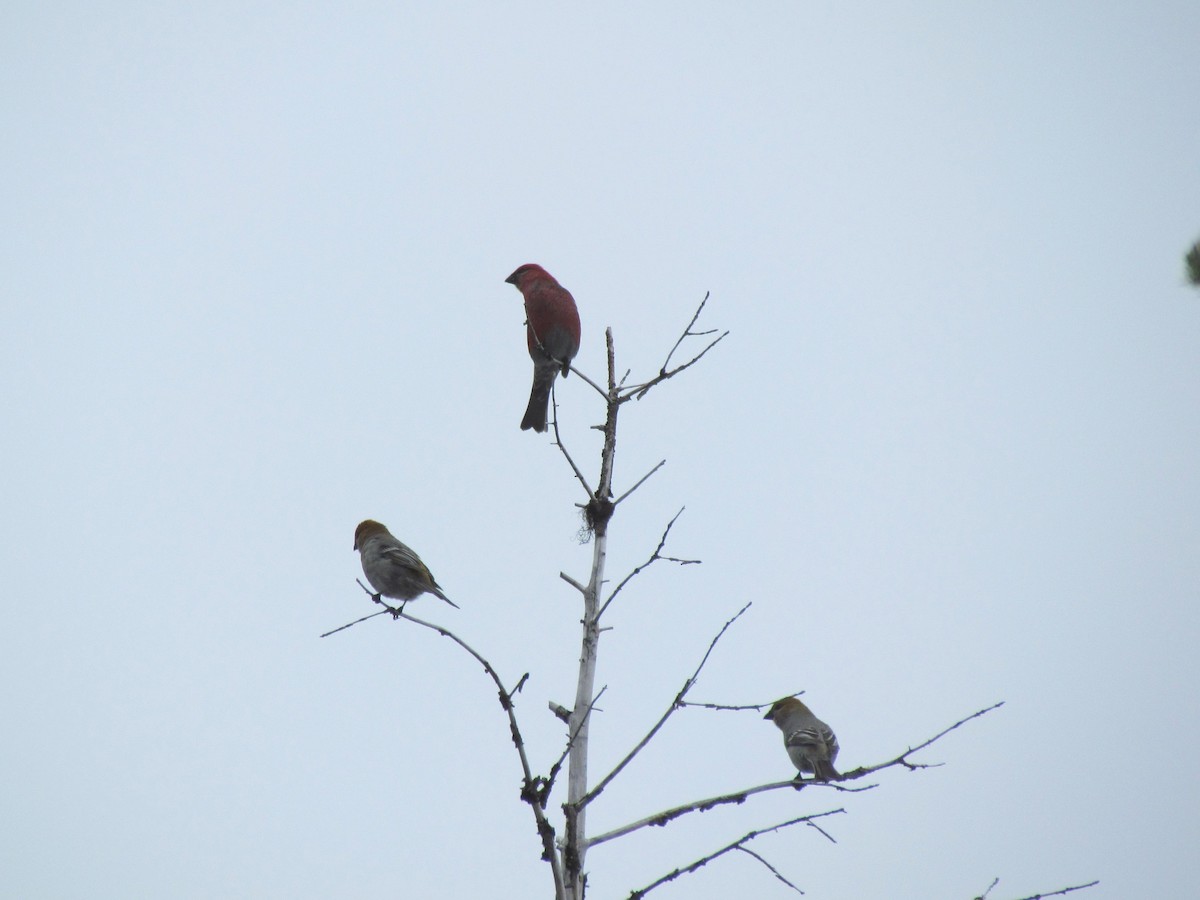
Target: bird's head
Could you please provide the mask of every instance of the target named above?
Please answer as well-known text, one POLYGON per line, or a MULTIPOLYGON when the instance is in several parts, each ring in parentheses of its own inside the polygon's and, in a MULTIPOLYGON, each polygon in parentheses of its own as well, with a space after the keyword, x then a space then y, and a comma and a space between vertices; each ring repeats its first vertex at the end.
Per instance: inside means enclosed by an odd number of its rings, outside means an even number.
POLYGON ((356 527, 353 548, 355 551, 359 550, 364 542, 369 538, 377 534, 388 534, 387 528, 379 522, 369 519, 363 521, 356 527))
POLYGON ((539 265, 535 264, 524 264, 519 267, 509 276, 505 280, 506 283, 512 284, 520 290, 528 282, 541 278, 553 279, 546 270, 539 265))
POLYGON ((777 723, 781 721, 790 713, 800 711, 807 711, 807 708, 800 700, 793 696, 780 699, 774 702, 766 714, 763 718, 767 720, 771 720, 777 723))

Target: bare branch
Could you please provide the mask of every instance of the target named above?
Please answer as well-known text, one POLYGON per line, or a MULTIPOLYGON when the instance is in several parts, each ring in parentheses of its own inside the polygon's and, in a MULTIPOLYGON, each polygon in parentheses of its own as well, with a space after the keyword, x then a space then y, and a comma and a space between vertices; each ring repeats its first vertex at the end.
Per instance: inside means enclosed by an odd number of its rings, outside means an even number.
MULTIPOLYGON (((1093 887, 1099 884, 1099 880, 1094 880, 1088 883, 1069 887, 1045 893, 1040 893, 1021 898, 1018 900, 1043 900, 1050 897, 1061 896, 1073 892, 1093 887)), ((991 884, 985 892, 973 900, 986 900, 987 896, 991 891, 999 883, 999 878, 995 878, 991 884)))
POLYGON ((819 825, 811 821, 807 823, 807 825, 817 831, 832 843, 836 844, 838 842, 834 838, 819 825))
POLYGON ((751 607, 752 602, 748 602, 731 618, 726 622, 718 633, 712 640, 700 663, 692 675, 685 683, 668 708, 652 728, 618 765, 591 790, 577 801, 580 807, 585 806, 594 800, 604 789, 654 736, 661 728, 674 711, 679 708, 688 691, 693 687, 716 644, 732 624, 751 607))
POLYGON ((320 635, 323 638, 346 629, 367 620, 386 613, 391 610, 388 608, 360 618, 351 622, 320 635))
MULTIPOLYGON (((727 804, 740 804, 753 794, 789 787, 797 789, 809 786, 821 786, 840 791, 852 791, 869 790, 876 785, 868 785, 861 788, 851 788, 840 784, 798 779, 791 782, 777 782, 687 804, 669 809, 594 837, 588 842, 591 847, 648 826, 661 826, 681 816, 727 804)), ((888 767, 902 765, 910 769, 927 768, 932 766, 911 763, 906 759, 908 755, 928 746, 964 724, 1001 706, 1000 702, 960 720, 931 738, 909 749, 892 760, 876 766, 864 767, 843 774, 843 780, 854 780, 888 767)), ((631 894, 631 898, 641 897, 650 890, 683 874, 690 873, 722 853, 735 849, 764 830, 751 833, 739 841, 685 868, 673 872, 638 892, 631 894)), ((1069 888, 1052 894, 1039 895, 1021 900, 1035 900, 1092 886, 1092 884, 1069 888)), ((829 840, 835 839, 813 822, 809 823, 829 840)), ((798 822, 817 817, 802 817, 798 822)))
MULTIPOLYGON (((545 793, 547 800, 560 770, 574 745, 580 731, 588 721, 599 699, 608 688, 605 684, 593 697, 585 713, 575 728, 570 730, 567 743, 561 755, 552 766, 546 779, 545 788, 545 793)), ((569 712, 566 721, 569 723, 569 712)))
POLYGON ((589 728, 600 633, 597 615, 607 556, 607 532, 613 509, 610 499, 619 407, 615 400, 615 351, 611 327, 605 330, 607 374, 606 408, 598 485, 589 498, 585 512, 587 527, 594 537, 592 566, 586 589, 580 586, 583 600, 582 632, 575 700, 568 724, 574 735, 568 749, 567 801, 562 806, 564 817, 561 862, 567 896, 571 900, 582 900, 586 890, 585 860, 586 852, 586 807, 580 802, 587 792, 589 728))
POLYGON ((788 782, 774 782, 684 804, 653 814, 590 839, 589 846, 606 842, 647 826, 662 826, 675 819, 694 812, 703 812, 718 806, 743 803, 750 796, 767 791, 788 788, 799 790, 808 787, 816 787, 843 792, 857 793, 874 789, 878 784, 870 784, 857 787, 846 786, 843 782, 857 780, 877 771, 897 765, 903 765, 911 770, 936 767, 932 765, 911 763, 905 758, 910 754, 926 747, 967 722, 1003 705, 1001 702, 964 718, 931 738, 891 760, 875 766, 862 767, 842 774, 840 782, 825 782, 814 779, 805 779, 798 777, 788 782))
POLYGON ((1020 900, 1042 900, 1047 897, 1063 895, 1072 892, 1096 886, 1100 883, 1098 879, 1088 883, 1069 887, 1053 891, 1049 893, 1039 894, 1024 898, 1020 898, 1020 900))
POLYGON ((716 329, 697 331, 692 330, 711 294, 707 291, 692 318, 669 352, 658 374, 647 382, 633 385, 626 385, 628 370, 618 385, 610 382, 611 401, 621 404, 632 398, 640 399, 653 387, 681 372, 697 362, 730 333, 726 331, 713 340, 701 351, 689 361, 672 369, 669 368, 671 359, 686 338, 693 337, 704 337, 715 333, 716 329))
POLYGON ((560 572, 560 578, 582 593, 586 594, 587 588, 572 577, 568 575, 564 572, 560 572))
MULTIPOLYGON (((705 295, 684 331, 673 346, 660 370, 660 374, 666 371, 669 365, 672 356, 682 343, 685 338, 693 335, 691 329, 698 319, 702 312, 710 296, 710 292, 707 291, 705 295)), ((711 334, 712 330, 708 332, 696 333, 694 336, 700 336, 704 334, 711 334)))
POLYGON ((696 363, 731 332, 725 331, 688 362, 660 375, 643 385, 636 391, 622 396, 622 402, 632 397, 639 400, 653 387, 690 367, 696 363))
POLYGON ((450 639, 475 659, 483 668, 498 690, 500 704, 508 717, 511 737, 519 758, 523 774, 521 797, 531 807, 543 849, 542 858, 550 865, 555 887, 555 897, 565 897, 563 875, 555 849, 555 831, 538 802, 539 787, 545 780, 533 776, 526 752, 523 738, 515 715, 513 697, 522 688, 529 676, 524 674, 512 690, 506 689, 503 681, 491 663, 476 650, 447 628, 406 614, 403 607, 391 607, 384 603, 379 595, 368 590, 359 580, 361 587, 395 619, 402 618, 434 631, 450 639))
POLYGON ((688 803, 656 813, 589 839, 588 843, 589 847, 604 843, 645 827, 654 826, 663 826, 675 819, 694 812, 703 812, 725 805, 739 805, 751 796, 760 793, 777 790, 790 789, 795 790, 797 786, 794 781, 779 781, 752 787, 729 793, 688 803))
POLYGON ((725 331, 692 359, 670 371, 664 372, 647 382, 624 388, 617 401, 623 403, 630 399, 641 399, 651 388, 683 371, 696 363, 731 332, 725 331))
MULTIPOLYGON (((684 702, 682 706, 716 710, 731 711, 761 711, 770 707, 778 698, 764 703, 744 705, 729 705, 709 703, 691 702, 684 702)), ((798 697, 803 695, 806 691, 801 690, 786 696, 794 697, 798 697)))
MULTIPOLYGON (((844 813, 844 808, 820 813, 798 817, 767 828, 750 831, 746 835, 718 850, 699 859, 685 867, 676 869, 647 886, 629 894, 629 900, 640 900, 650 891, 685 874, 694 872, 713 860, 735 849, 743 849, 743 845, 761 835, 775 832, 799 823, 837 814, 844 813)), ((790 886, 798 890, 795 886, 783 879, 790 886)))
POLYGON ((552 423, 555 441, 556 445, 570 466, 585 492, 590 496, 592 495, 592 490, 581 470, 575 463, 562 440, 557 419, 557 402, 555 398, 554 416, 552 423))
POLYGON ((569 370, 574 373, 582 380, 590 386, 603 398, 607 399, 607 395, 603 389, 580 370, 573 365, 569 365, 569 370))
POLYGON ((597 490, 592 495, 594 500, 606 500, 613 495, 611 490, 616 440, 617 420, 619 405, 616 401, 617 391, 615 380, 615 346, 611 326, 605 330, 608 389, 606 395, 606 419, 604 427, 604 439, 601 457, 601 472, 597 490))
POLYGON ((783 876, 781 873, 761 856, 753 851, 742 845, 738 845, 735 849, 748 855, 755 859, 768 869, 778 880, 802 895, 806 893, 783 876))
POLYGON ((906 759, 909 755, 927 747, 947 734, 972 720, 980 717, 1004 705, 1004 701, 1000 701, 986 708, 980 710, 958 721, 929 739, 909 749, 890 760, 880 764, 856 769, 851 771, 842 773, 842 780, 853 780, 893 766, 901 765, 910 770, 936 767, 942 764, 923 764, 911 763, 906 759))
POLYGON ((647 561, 634 569, 619 583, 599 610, 597 618, 601 618, 607 608, 628 582, 646 568, 656 561, 661 560, 676 562, 682 565, 691 564, 699 564, 700 560, 685 560, 661 556, 661 552, 664 548, 671 529, 686 507, 682 507, 668 523, 656 548, 647 561))
POLYGON ((614 506, 618 505, 630 495, 656 472, 660 468, 665 464, 666 460, 664 459, 657 464, 622 495, 613 501, 614 506))
MULTIPOLYGON (((360 618, 320 635, 321 638, 328 636, 380 615, 390 613, 396 618, 396 609, 384 603, 381 594, 373 591, 360 579, 356 578, 356 583, 375 603, 382 606, 382 610, 360 618)), ((398 609, 403 610, 403 605, 398 609)))

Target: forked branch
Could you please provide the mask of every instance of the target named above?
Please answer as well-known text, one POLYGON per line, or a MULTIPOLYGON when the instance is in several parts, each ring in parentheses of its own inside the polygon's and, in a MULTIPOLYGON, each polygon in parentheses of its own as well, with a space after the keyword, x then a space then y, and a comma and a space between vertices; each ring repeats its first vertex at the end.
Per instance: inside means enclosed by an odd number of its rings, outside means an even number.
POLYGON ((935 767, 941 764, 923 764, 910 762, 907 757, 913 753, 928 746, 962 725, 1001 706, 1002 701, 964 718, 930 738, 892 759, 877 765, 863 767, 844 773, 840 782, 824 782, 813 779, 795 779, 783 782, 773 782, 683 804, 645 817, 589 839, 589 846, 594 846, 622 836, 648 826, 662 826, 675 819, 696 812, 702 812, 719 806, 742 803, 750 796, 769 791, 788 788, 799 789, 811 786, 843 792, 861 792, 873 789, 878 785, 872 784, 855 787, 848 786, 844 782, 858 780, 883 769, 901 765, 911 770, 935 767))
POLYGON ((683 565, 700 564, 700 560, 674 558, 661 555, 669 535, 671 529, 684 510, 682 507, 667 524, 656 548, 648 559, 625 576, 609 596, 600 609, 597 618, 602 617, 605 611, 615 598, 626 585, 642 571, 658 560, 673 562, 683 565))
POLYGON ((733 804, 739 805, 755 794, 776 790, 795 789, 797 785, 792 781, 781 781, 756 786, 713 797, 691 802, 653 814, 591 838, 588 842, 589 848, 601 844, 648 826, 664 826, 676 818, 695 812, 704 812, 717 807, 733 804))
MULTIPOLYGON (((1050 892, 1040 893, 1021 898, 1018 900, 1043 900, 1046 898, 1065 895, 1072 892, 1089 888, 1099 884, 1099 880, 1094 880, 1088 883, 1064 888, 1056 890, 1050 892)), ((989 893, 999 884, 999 879, 997 876, 992 882, 987 889, 982 895, 977 896, 974 900, 987 900, 989 893)))
POLYGON ((695 684, 700 673, 717 643, 732 624, 751 607, 753 602, 749 602, 727 621, 711 642, 701 661, 692 675, 685 683, 668 708, 652 728, 613 770, 606 776, 590 791, 578 801, 578 806, 582 807, 592 802, 625 767, 649 742, 661 728, 667 720, 681 705, 686 695, 695 684))
POLYGON ((728 329, 710 342, 707 346, 688 361, 673 368, 669 368, 671 359, 684 340, 690 337, 701 337, 714 334, 717 330, 699 331, 692 330, 708 300, 710 295, 706 292, 694 315, 668 354, 658 374, 647 382, 626 387, 622 381, 617 402, 622 403, 630 399, 641 399, 651 388, 685 370, 697 362, 730 333, 728 329))
POLYGON ((519 757, 523 775, 521 797, 531 808, 543 849, 542 859, 549 863, 555 886, 555 898, 565 897, 563 875, 555 849, 555 830, 543 813, 545 779, 533 775, 526 752, 523 738, 515 715, 513 698, 529 677, 526 672, 512 690, 508 689, 491 663, 477 651, 448 628, 409 615, 400 607, 392 607, 383 602, 382 598, 358 581, 359 586, 377 603, 385 608, 381 611, 352 622, 326 633, 323 637, 337 632, 385 612, 390 613, 394 619, 402 618, 434 631, 454 642, 479 663, 497 688, 500 703, 509 720, 511 738, 519 757))
MULTIPOLYGON (((727 845, 695 861, 687 866, 673 870, 645 887, 631 892, 628 900, 639 900, 652 890, 679 877, 696 871, 708 863, 731 851, 744 849, 744 845, 758 836, 778 831, 800 823, 810 823, 817 819, 842 813, 846 810, 838 809, 794 818, 770 827, 751 831, 727 845)), ((771 866, 755 854, 751 854, 770 869, 777 877, 794 890, 801 893, 800 889, 783 877, 771 866)))
POLYGON ((970 721, 980 717, 1004 705, 1004 701, 1000 701, 990 706, 980 710, 958 721, 927 740, 909 749, 892 759, 876 765, 858 768, 848 772, 842 773, 842 780, 852 780, 864 777, 875 772, 895 766, 903 766, 911 771, 919 769, 936 767, 942 764, 923 764, 910 762, 907 757, 912 754, 932 744, 936 741, 970 721))

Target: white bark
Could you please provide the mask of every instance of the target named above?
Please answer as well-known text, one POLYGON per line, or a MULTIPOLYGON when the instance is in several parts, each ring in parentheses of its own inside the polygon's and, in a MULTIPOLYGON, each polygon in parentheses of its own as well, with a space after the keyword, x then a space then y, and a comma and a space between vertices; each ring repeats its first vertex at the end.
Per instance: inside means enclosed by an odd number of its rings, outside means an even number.
POLYGON ((583 900, 585 889, 584 867, 587 844, 586 810, 580 803, 588 788, 587 775, 589 726, 598 654, 598 600, 604 577, 607 539, 606 534, 596 534, 591 577, 584 595, 584 609, 578 681, 574 705, 569 725, 570 732, 576 736, 569 755, 568 793, 562 867, 564 874, 566 897, 570 900, 583 900))

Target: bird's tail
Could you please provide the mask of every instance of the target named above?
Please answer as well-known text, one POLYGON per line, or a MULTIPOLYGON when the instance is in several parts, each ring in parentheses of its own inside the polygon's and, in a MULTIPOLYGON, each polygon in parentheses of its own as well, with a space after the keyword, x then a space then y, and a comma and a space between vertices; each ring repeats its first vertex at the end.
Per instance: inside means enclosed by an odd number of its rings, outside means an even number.
POLYGON ((538 432, 546 432, 549 405, 551 390, 558 371, 557 366, 552 361, 550 365, 535 365, 533 382, 528 405, 521 423, 521 430, 527 430, 532 429, 538 432))
POLYGON ((433 588, 431 591, 434 595, 441 599, 456 609, 462 609, 452 601, 442 592, 440 588, 433 588))
POLYGON ((822 781, 841 780, 841 776, 834 766, 832 762, 825 760, 818 760, 815 765, 815 777, 822 781))

